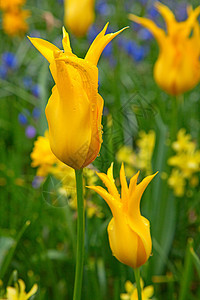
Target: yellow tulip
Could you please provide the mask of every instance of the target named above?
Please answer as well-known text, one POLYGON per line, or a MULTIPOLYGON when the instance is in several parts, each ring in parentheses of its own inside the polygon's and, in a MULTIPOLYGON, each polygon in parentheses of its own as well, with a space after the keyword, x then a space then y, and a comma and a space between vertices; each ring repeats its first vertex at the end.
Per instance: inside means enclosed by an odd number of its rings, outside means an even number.
POLYGON ((64 3, 64 21, 66 26, 72 33, 78 37, 81 37, 85 35, 92 24, 94 20, 95 15, 94 10, 94 0, 65 0, 64 3))
POLYGON ((55 81, 55 85, 52 90, 52 94, 49 100, 45 111, 49 127, 49 136, 51 149, 58 159, 75 169, 80 169, 91 163, 99 153, 102 141, 102 127, 101 123, 103 104, 103 99, 98 93, 98 72, 97 63, 102 52, 106 45, 125 28, 115 33, 105 34, 108 24, 104 28, 95 39, 88 51, 84 59, 78 58, 71 50, 68 33, 63 29, 63 51, 47 41, 37 38, 29 38, 33 44, 50 63, 50 70, 55 81))
POLYGON ((151 20, 144 18, 138 17, 132 14, 129 15, 130 19, 135 22, 140 24, 148 29, 153 34, 157 41, 160 49, 159 56, 154 67, 154 77, 156 82, 163 90, 172 95, 179 95, 195 87, 198 83, 200 79, 200 63, 199 59, 200 53, 200 27, 197 19, 200 13, 200 6, 193 10, 190 6, 188 9, 188 20, 181 22, 177 22, 173 13, 168 7, 156 1, 156 8, 163 17, 166 23, 167 33, 159 27, 151 20))
POLYGON ((150 233, 150 225, 148 220, 141 215, 140 210, 140 202, 142 194, 147 186, 156 174, 146 177, 141 183, 137 184, 137 180, 140 172, 133 176, 128 187, 125 176, 124 165, 122 164, 120 172, 121 192, 121 198, 117 190, 113 176, 113 164, 110 165, 112 166, 108 169, 107 174, 101 173, 97 174, 106 186, 108 190, 108 192, 100 186, 90 186, 89 188, 97 192, 107 203, 112 211, 113 217, 108 226, 108 233, 110 246, 113 254, 119 261, 134 268, 137 268, 144 264, 148 259, 151 253, 152 247, 152 243, 150 233))

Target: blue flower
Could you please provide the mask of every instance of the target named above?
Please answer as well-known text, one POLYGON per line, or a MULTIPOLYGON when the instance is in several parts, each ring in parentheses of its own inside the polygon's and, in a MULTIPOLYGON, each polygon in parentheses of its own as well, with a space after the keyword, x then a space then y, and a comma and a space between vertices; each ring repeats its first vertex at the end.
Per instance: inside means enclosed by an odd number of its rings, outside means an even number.
POLYGON ((16 57, 13 53, 9 52, 4 52, 2 55, 2 62, 7 68, 11 69, 15 69, 17 66, 17 61, 16 57))
POLYGON ((154 19, 159 15, 158 11, 157 10, 153 4, 148 10, 148 14, 149 18, 154 19))
POLYGON ((40 117, 41 113, 40 109, 36 107, 33 109, 32 115, 34 119, 38 119, 40 117))
POLYGON ((39 85, 35 84, 37 85, 33 85, 31 89, 32 94, 37 98, 40 96, 40 89, 39 85))
POLYGON ((28 121, 26 115, 25 115, 22 113, 21 112, 18 116, 18 120, 21 125, 26 125, 28 121))
POLYGON ((153 38, 153 36, 149 30, 145 28, 141 28, 138 32, 138 37, 142 40, 149 40, 153 38))
POLYGON ((112 52, 112 44, 111 43, 109 44, 104 48, 103 53, 104 56, 107 57, 111 56, 112 52))
POLYGON ((122 46, 124 48, 128 55, 129 55, 137 62, 138 62, 144 59, 149 50, 149 48, 141 46, 132 41, 128 40, 124 40, 122 46))
POLYGON ((110 11, 110 8, 106 1, 99 1, 101 2, 97 2, 96 7, 97 12, 101 15, 105 16, 109 15, 110 11))
POLYGON ((5 65, 0 65, 0 77, 1 79, 5 79, 7 75, 7 67, 6 69, 5 65))
POLYGON ((179 22, 185 21, 188 17, 187 11, 187 7, 185 3, 180 3, 175 10, 176 17, 179 22))
POLYGON ((24 77, 23 80, 24 87, 29 90, 31 89, 32 83, 32 78, 27 76, 28 77, 24 77))

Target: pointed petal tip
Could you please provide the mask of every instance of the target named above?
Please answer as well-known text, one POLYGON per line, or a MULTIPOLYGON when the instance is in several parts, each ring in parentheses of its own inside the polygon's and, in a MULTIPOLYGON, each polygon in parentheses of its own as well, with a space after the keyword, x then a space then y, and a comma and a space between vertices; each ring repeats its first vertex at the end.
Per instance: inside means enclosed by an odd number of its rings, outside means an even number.
POLYGON ((64 26, 62 26, 63 39, 65 37, 67 32, 66 31, 64 26))
POLYGON ((119 34, 126 29, 130 28, 128 27, 130 26, 127 26, 118 31, 114 33, 111 33, 115 36, 119 34))
POLYGON ((160 11, 161 7, 162 8, 167 6, 165 5, 159 1, 155 1, 153 5, 156 9, 156 10, 160 11))
POLYGON ((132 21, 137 22, 135 23, 140 23, 140 17, 133 14, 128 14, 128 18, 132 21))
POLYGON ((145 178, 147 178, 151 181, 159 172, 158 170, 157 172, 151 175, 149 175, 145 178))

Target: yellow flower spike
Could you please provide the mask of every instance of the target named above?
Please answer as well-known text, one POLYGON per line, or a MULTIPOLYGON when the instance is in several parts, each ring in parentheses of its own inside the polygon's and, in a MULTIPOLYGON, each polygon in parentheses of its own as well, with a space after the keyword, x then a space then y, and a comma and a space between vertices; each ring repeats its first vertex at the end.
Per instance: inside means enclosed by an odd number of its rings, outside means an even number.
POLYGON ((93 0, 64 0, 64 21, 66 25, 66 26, 72 33, 78 37, 81 37, 85 35, 90 27, 94 21, 95 14, 94 10, 95 1, 93 0))
POLYGON ((134 268, 138 268, 147 261, 151 253, 152 245, 150 230, 149 221, 140 214, 140 203, 141 197, 146 187, 157 173, 146 177, 141 183, 137 184, 137 180, 140 172, 133 176, 128 187, 125 176, 124 165, 122 164, 120 172, 121 190, 121 200, 117 190, 117 189, 114 183, 113 174, 113 168, 111 163, 111 167, 108 170, 107 175, 102 173, 97 174, 104 183, 108 189, 108 192, 103 188, 99 186, 89 186, 89 188, 97 192, 107 203, 112 211, 113 217, 108 226, 108 233, 110 246, 113 254, 119 261, 134 268))
POLYGON ((177 22, 173 13, 169 8, 160 2, 156 2, 155 6, 166 22, 167 32, 160 28, 151 20, 130 14, 129 18, 133 21, 140 24, 150 30, 158 42, 160 50, 159 55, 154 67, 154 77, 156 82, 163 90, 172 95, 178 95, 190 90, 196 86, 200 79, 200 63, 199 59, 200 53, 200 34, 199 23, 197 19, 200 13, 200 6, 193 10, 192 7, 188 8, 188 20, 181 22, 177 22))
POLYGON ((69 38, 67 32, 63 28, 63 42, 64 52, 47 41, 37 38, 29 38, 33 44, 50 63, 50 70, 55 81, 55 85, 52 90, 52 94, 49 100, 45 111, 49 127, 49 136, 51 149, 58 159, 69 166, 75 169, 81 169, 91 163, 99 153, 102 141, 102 129, 101 122, 103 106, 103 99, 98 93, 98 69, 96 65, 100 55, 106 45, 117 35, 122 31, 105 35, 106 26, 94 41, 84 59, 79 58, 72 53, 69 38), (96 53, 92 51, 98 47, 96 53))
POLYGON ((37 284, 34 284, 30 291, 27 294, 25 291, 25 284, 23 280, 19 279, 18 281, 18 285, 16 284, 15 288, 13 287, 7 287, 7 292, 6 299, 9 300, 27 300, 33 295, 37 292, 38 288, 37 284))
MULTIPOLYGON (((138 300, 138 295, 136 285, 131 283, 130 281, 126 281, 125 286, 126 293, 124 293, 120 294, 120 299, 123 300, 138 300)), ((153 286, 150 286, 144 287, 144 283, 142 279, 140 279, 140 284, 142 292, 142 299, 145 300, 151 300, 149 299, 153 296, 154 290, 153 286)))

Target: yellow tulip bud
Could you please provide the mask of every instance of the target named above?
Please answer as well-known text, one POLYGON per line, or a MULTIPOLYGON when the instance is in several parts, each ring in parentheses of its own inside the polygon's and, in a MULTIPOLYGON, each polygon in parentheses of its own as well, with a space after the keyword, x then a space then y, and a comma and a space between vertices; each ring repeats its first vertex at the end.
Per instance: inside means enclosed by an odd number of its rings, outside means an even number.
POLYGON ((66 26, 72 33, 78 37, 81 37, 85 35, 92 24, 94 20, 95 15, 94 10, 94 0, 65 0, 64 3, 64 21, 66 26))
POLYGON ((112 212, 113 216, 108 226, 108 233, 110 246, 113 254, 119 261, 134 268, 137 268, 144 264, 148 259, 151 253, 152 247, 152 243, 150 233, 150 228, 149 221, 140 214, 140 203, 141 197, 146 187, 157 173, 146 177, 139 185, 137 182, 139 172, 133 176, 128 187, 125 176, 124 165, 122 164, 120 172, 121 192, 121 198, 117 190, 113 176, 113 164, 110 165, 112 166, 108 169, 107 174, 101 173, 97 174, 106 186, 108 190, 108 192, 100 186, 90 186, 89 188, 97 192, 101 196, 102 196, 109 206, 112 212))
POLYGON ((72 51, 70 45, 69 37, 64 28, 63 33, 63 51, 47 41, 37 38, 29 38, 33 44, 50 63, 50 68, 55 84, 52 90, 52 94, 46 107, 46 115, 49 127, 49 136, 51 149, 55 156, 64 163, 75 169, 80 169, 91 163, 99 153, 102 141, 102 127, 101 123, 103 104, 103 99, 98 93, 98 70, 96 65, 103 50, 107 44, 125 28, 115 33, 105 35, 108 24, 106 25, 96 38, 90 47, 84 59, 78 58, 72 51))
POLYGON ((156 1, 156 8, 163 17, 166 23, 167 33, 159 27, 151 20, 144 18, 138 17, 132 14, 129 15, 131 20, 144 26, 153 34, 157 41, 160 49, 159 56, 154 67, 154 77, 156 82, 163 90, 172 95, 179 95, 195 87, 198 83, 200 79, 200 63, 199 59, 200 53, 200 27, 197 19, 200 13, 200 6, 193 10, 190 6, 188 9, 188 20, 181 22, 177 22, 173 13, 168 7, 156 1))

